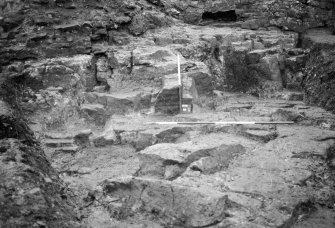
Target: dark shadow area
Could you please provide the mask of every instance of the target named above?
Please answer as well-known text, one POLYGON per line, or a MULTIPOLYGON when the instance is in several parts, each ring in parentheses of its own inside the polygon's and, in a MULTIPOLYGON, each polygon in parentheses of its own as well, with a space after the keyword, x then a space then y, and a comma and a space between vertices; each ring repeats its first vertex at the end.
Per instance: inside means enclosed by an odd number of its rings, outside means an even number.
POLYGON ((302 33, 299 32, 298 35, 297 41, 296 48, 302 48, 303 46, 303 37, 302 33))
POLYGON ((228 11, 224 11, 226 12, 219 11, 215 13, 209 12, 204 12, 202 15, 202 19, 205 20, 216 20, 228 22, 235 22, 237 20, 237 16, 235 10, 232 10, 228 11))

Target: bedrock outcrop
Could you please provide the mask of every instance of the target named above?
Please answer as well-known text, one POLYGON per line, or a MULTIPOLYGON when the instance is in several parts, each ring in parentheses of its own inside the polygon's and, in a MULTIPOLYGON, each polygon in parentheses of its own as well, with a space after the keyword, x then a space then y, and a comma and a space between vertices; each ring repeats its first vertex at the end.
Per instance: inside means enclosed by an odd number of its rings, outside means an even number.
MULTIPOLYGON (((230 0, 220 1, 143 1, 101 1, 97 2, 77 0, 70 3, 63 1, 3 1, 0 14, 1 35, 0 40, 0 49, 1 81, 11 77, 26 77, 25 84, 39 94, 39 89, 46 89, 51 85, 65 91, 70 90, 75 97, 79 91, 106 93, 119 93, 122 89, 124 97, 131 97, 127 92, 141 93, 155 98, 166 76, 177 75, 176 60, 177 53, 182 56, 182 70, 187 92, 191 92, 193 97, 210 96, 213 90, 227 90, 249 92, 256 95, 263 95, 265 90, 274 91, 284 88, 300 88, 302 69, 306 62, 306 51, 294 48, 301 45, 301 33, 312 28, 319 27, 332 28, 334 5, 331 1, 234 1, 230 0), (206 25, 203 21, 210 21, 211 26, 193 27, 187 23, 206 25)), ((144 105, 134 105, 134 109, 138 111, 138 106, 148 108, 148 102, 144 105)))

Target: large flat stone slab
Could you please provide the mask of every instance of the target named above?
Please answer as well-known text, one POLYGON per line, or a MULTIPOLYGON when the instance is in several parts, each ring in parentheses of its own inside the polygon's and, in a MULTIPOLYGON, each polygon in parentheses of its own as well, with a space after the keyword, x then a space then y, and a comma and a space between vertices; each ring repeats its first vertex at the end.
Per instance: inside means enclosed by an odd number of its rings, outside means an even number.
POLYGON ((134 92, 121 93, 123 92, 117 93, 108 93, 88 92, 84 93, 85 99, 88 103, 93 104, 97 104, 101 105, 106 109, 109 114, 123 114, 143 108, 150 108, 151 93, 140 91, 132 91, 134 92))
POLYGON ((190 188, 176 185, 169 181, 140 178, 132 178, 127 178, 116 180, 106 180, 101 184, 104 195, 119 199, 117 202, 126 205, 131 208, 140 210, 144 210, 154 216, 170 220, 171 225, 183 227, 205 227, 216 224, 221 221, 226 217, 225 212, 229 206, 229 201, 227 196, 223 193, 209 189, 202 189, 190 188))
MULTIPOLYGON (((130 144, 134 146, 137 151, 139 151, 158 143, 174 143, 184 141, 188 139, 187 133, 193 129, 189 127, 177 127, 169 126, 171 127, 154 128, 150 128, 146 130, 140 129, 142 130, 126 131, 120 130, 119 136, 122 144, 130 144)), ((123 128, 118 128, 121 129, 123 128)))
POLYGON ((171 179, 175 178, 184 172, 188 166, 190 166, 192 162, 199 161, 191 165, 193 168, 208 173, 215 172, 223 168, 228 166, 229 162, 233 157, 243 153, 246 151, 244 147, 239 144, 235 144, 227 145, 220 142, 204 143, 197 143, 188 141, 188 142, 176 144, 166 143, 157 144, 149 147, 139 153, 140 167, 137 175, 146 176, 155 176, 161 178, 171 179))
POLYGON ((241 131, 241 136, 242 135, 253 140, 254 140, 266 143, 267 142, 274 139, 278 136, 278 133, 276 131, 258 130, 246 130, 242 132, 241 131))
POLYGON ((113 125, 110 121, 106 123, 106 124, 103 131, 93 136, 93 144, 97 147, 103 147, 111 145, 119 144, 119 141, 113 127, 113 125))

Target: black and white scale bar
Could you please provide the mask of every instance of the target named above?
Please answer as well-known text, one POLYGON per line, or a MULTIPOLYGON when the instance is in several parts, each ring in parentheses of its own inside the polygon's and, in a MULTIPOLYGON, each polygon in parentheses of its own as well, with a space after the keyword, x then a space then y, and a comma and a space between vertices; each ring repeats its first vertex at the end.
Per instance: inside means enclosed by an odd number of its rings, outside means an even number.
POLYGON ((147 122, 147 124, 156 125, 253 125, 260 124, 258 125, 265 124, 294 124, 294 122, 292 121, 284 121, 270 122, 272 121, 266 122, 247 121, 231 121, 233 122, 227 121, 223 121, 225 122, 147 122))

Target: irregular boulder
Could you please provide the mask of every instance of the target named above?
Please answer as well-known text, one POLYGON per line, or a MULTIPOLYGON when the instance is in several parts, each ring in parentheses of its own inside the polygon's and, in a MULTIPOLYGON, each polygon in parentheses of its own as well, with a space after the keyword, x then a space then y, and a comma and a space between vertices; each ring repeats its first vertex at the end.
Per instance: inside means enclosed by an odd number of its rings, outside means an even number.
MULTIPOLYGON (((131 73, 132 77, 127 80, 128 82, 138 86, 141 85, 142 87, 157 88, 161 87, 162 83, 162 79, 165 75, 169 75, 177 72, 177 55, 168 48, 160 47, 155 47, 150 45, 148 46, 139 46, 132 52, 133 64, 131 73)), ((181 57, 181 64, 185 63, 185 59, 181 57)))
POLYGON ((189 166, 191 170, 199 171, 202 173, 207 174, 214 173, 228 167, 229 163, 233 160, 233 158, 239 155, 240 154, 245 152, 245 148, 239 144, 235 145, 222 145, 211 152, 210 151, 210 156, 204 157, 194 162, 189 166))
POLYGON ((282 91, 284 92, 277 92, 275 95, 276 98, 285 100, 290 101, 303 101, 304 99, 304 93, 302 92, 286 91, 282 91))
POLYGON ((140 164, 140 168, 137 175, 164 177, 175 178, 185 171, 188 166, 194 167, 190 164, 200 159, 205 158, 201 161, 193 165, 198 169, 206 173, 215 172, 226 167, 231 159, 237 155, 245 152, 245 148, 238 144, 227 145, 218 143, 198 144, 194 144, 191 142, 184 142, 186 143, 173 144, 163 143, 154 145, 147 148, 139 153, 140 164), (178 166, 179 168, 173 170, 174 176, 171 175, 171 166, 178 166))
POLYGON ((168 26, 172 24, 172 20, 162 13, 148 11, 144 11, 139 14, 135 15, 132 19, 129 29, 130 33, 137 36, 141 35, 147 31, 147 30, 152 29, 159 27, 168 26))
POLYGON ((96 74, 97 80, 98 82, 102 82, 106 84, 107 84, 107 80, 111 78, 112 72, 110 67, 108 61, 107 57, 101 57, 97 60, 96 65, 96 74))
POLYGON ((58 58, 48 59, 37 62, 32 62, 28 63, 24 72, 28 77, 42 83, 43 88, 54 87, 62 87, 66 89, 70 89, 75 88, 83 90, 89 88, 87 89, 91 89, 96 85, 96 80, 94 75, 94 71, 91 60, 92 57, 87 55, 78 55, 73 57, 65 58, 58 58))
POLYGON ((124 114, 135 110, 137 111, 143 109, 150 108, 151 94, 144 92, 138 92, 112 93, 114 94, 108 93, 88 92, 84 93, 85 100, 89 103, 93 105, 94 104, 98 104, 103 106, 109 114, 124 114))
POLYGON ((110 145, 118 144, 119 143, 119 139, 118 139, 116 134, 113 128, 113 126, 111 122, 107 122, 104 128, 103 132, 102 132, 99 134, 94 136, 93 140, 93 144, 97 147, 102 147, 110 145))
POLYGON ((154 135, 154 134, 131 131, 133 132, 124 132, 120 133, 121 143, 124 144, 130 144, 138 151, 145 149, 145 148, 154 144, 158 141, 154 135))
POLYGON ((80 116, 86 119, 86 121, 92 122, 98 125, 103 125, 105 124, 107 120, 109 115, 107 113, 103 105, 99 104, 82 104, 80 108, 80 116))
POLYGON ((75 135, 74 136, 74 143, 77 145, 85 147, 86 146, 90 145, 90 141, 89 138, 92 133, 92 130, 88 129, 84 129, 86 130, 83 130, 79 132, 75 135))
POLYGON ((247 130, 243 132, 241 132, 241 135, 251 139, 254 140, 266 143, 267 142, 274 139, 278 136, 278 133, 275 131, 257 130, 247 130))
POLYGON ((301 118, 304 117, 300 113, 283 109, 277 109, 271 116, 273 121, 298 121, 300 117, 301 118))
POLYGON ((182 140, 182 137, 185 136, 186 132, 190 130, 190 128, 175 127, 171 128, 154 129, 127 131, 122 130, 122 125, 118 131, 120 131, 119 136, 120 136, 121 144, 131 144, 138 151, 142 150, 148 147, 157 143, 174 143, 180 140, 182 140))

